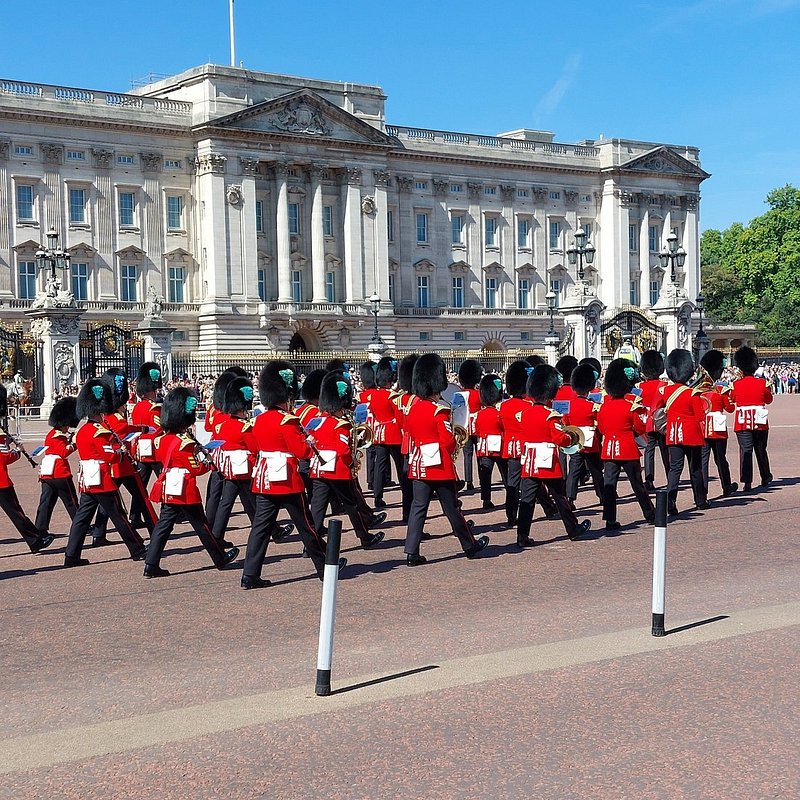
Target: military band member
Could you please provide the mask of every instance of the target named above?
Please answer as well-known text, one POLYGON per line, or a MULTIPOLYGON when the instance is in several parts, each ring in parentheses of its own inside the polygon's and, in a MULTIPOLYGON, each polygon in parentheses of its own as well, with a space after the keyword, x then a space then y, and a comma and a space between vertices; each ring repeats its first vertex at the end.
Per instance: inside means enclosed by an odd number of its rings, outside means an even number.
POLYGON ((79 421, 76 412, 76 399, 72 397, 63 397, 55 403, 48 418, 48 424, 51 428, 44 440, 45 450, 40 463, 39 476, 41 490, 35 525, 38 531, 48 531, 56 503, 60 498, 71 519, 74 519, 78 506, 78 499, 68 458, 76 451, 70 430, 77 428, 79 421))
POLYGON ((108 382, 100 379, 93 379, 86 382, 78 394, 76 408, 78 418, 87 420, 77 431, 75 442, 81 466, 79 484, 80 499, 77 512, 72 521, 65 553, 64 567, 86 566, 90 562, 80 556, 93 517, 99 508, 112 521, 128 549, 133 560, 143 560, 146 550, 143 541, 136 530, 130 525, 119 495, 119 486, 112 473, 112 469, 125 457, 121 452, 122 448, 105 422, 106 417, 113 412, 113 396, 108 382))
POLYGON ((394 464, 402 494, 410 493, 410 486, 407 476, 403 474, 401 449, 402 439, 402 432, 397 418, 399 413, 395 403, 392 388, 396 380, 398 361, 384 356, 377 364, 375 375, 376 388, 372 390, 368 401, 370 423, 373 429, 374 437, 371 449, 375 451, 375 461, 373 479, 374 501, 373 505, 377 509, 385 508, 384 491, 387 476, 391 475, 391 464, 394 464))
MULTIPOLYGON (((314 369, 307 375, 300 389, 302 404, 297 407, 294 412, 303 426, 318 414, 319 399, 321 383, 328 371, 321 369, 314 369)), ((299 462, 299 470, 305 486, 309 501, 311 500, 313 488, 311 479, 309 475, 310 461, 304 459, 299 462)))
POLYGON ((464 478, 467 490, 474 490, 473 471, 473 464, 477 439, 475 428, 476 417, 481 408, 480 392, 477 387, 483 375, 483 369, 479 361, 475 359, 465 359, 461 364, 458 371, 459 384, 467 396, 468 415, 468 437, 463 449, 464 478))
POLYGON ((708 408, 705 418, 705 441, 702 452, 702 465, 704 481, 707 493, 709 482, 709 463, 712 452, 716 464, 723 497, 730 496, 738 490, 738 484, 731 481, 731 473, 726 453, 728 440, 727 423, 727 414, 734 411, 734 404, 730 397, 730 388, 724 389, 718 385, 724 370, 725 358, 719 350, 712 349, 706 352, 699 363, 715 383, 710 389, 702 394, 708 408))
POLYGON ((507 398, 500 405, 499 410, 503 433, 502 448, 502 456, 506 461, 507 466, 505 510, 509 527, 516 527, 519 501, 519 489, 521 476, 522 438, 522 414, 531 405, 526 396, 526 387, 529 369, 532 373, 533 369, 524 361, 515 361, 508 366, 505 376, 507 398))
MULTIPOLYGON (((374 426, 371 409, 371 400, 374 393, 377 389, 376 376, 377 364, 371 361, 363 362, 359 369, 359 377, 361 385, 361 389, 358 394, 357 401, 366 405, 368 413, 366 423, 370 428, 374 426)), ((366 456, 366 477, 368 489, 375 490, 374 474, 376 455, 377 451, 369 447, 366 456)), ((390 475, 384 475, 384 485, 390 481, 390 475)), ((390 467, 387 463, 386 468, 390 467)))
POLYGON ((239 553, 238 548, 225 549, 219 539, 213 536, 203 509, 202 498, 197 483, 197 478, 212 468, 210 460, 202 459, 197 442, 189 433, 196 421, 197 398, 185 387, 175 387, 165 398, 161 414, 163 431, 156 441, 158 458, 163 468, 152 488, 151 499, 161 504, 160 516, 148 545, 143 574, 145 578, 169 577, 169 572, 159 566, 167 542, 177 521, 184 520, 189 522, 215 566, 220 570, 236 559, 239 553))
POLYGON ((161 431, 160 418, 161 404, 157 396, 163 387, 160 367, 154 362, 144 362, 140 368, 137 376, 135 390, 139 400, 135 404, 131 412, 131 425, 152 429, 152 431, 144 432, 137 438, 135 447, 139 474, 146 489, 152 475, 160 472, 160 466, 156 460, 154 441, 161 431))
POLYGON ((655 490, 655 460, 656 450, 660 455, 666 477, 669 471, 669 460, 664 435, 656 430, 653 421, 653 413, 662 389, 668 384, 660 377, 664 372, 664 357, 659 351, 650 349, 642 353, 640 361, 640 373, 643 379, 639 385, 641 402, 647 413, 646 420, 646 446, 644 452, 644 474, 645 486, 650 492, 655 490))
POLYGON ((497 374, 488 374, 481 377, 479 385, 479 394, 481 407, 476 416, 474 427, 476 438, 476 452, 478 459, 478 470, 482 507, 486 509, 494 508, 491 485, 493 469, 497 466, 504 485, 507 477, 507 463, 502 456, 503 427, 499 411, 499 405, 502 398, 502 381, 497 374))
POLYGON ((411 441, 409 461, 409 477, 412 481, 413 497, 409 518, 405 549, 409 567, 424 564, 426 560, 418 551, 431 498, 435 494, 467 557, 474 558, 489 542, 485 536, 476 539, 459 506, 456 494, 457 475, 453 459, 456 452, 456 443, 451 431, 449 407, 439 402, 448 384, 445 364, 437 353, 424 353, 415 363, 412 380, 412 391, 419 399, 410 409, 406 422, 411 441))
POLYGON ((569 464, 566 485, 566 494, 573 507, 577 498, 580 477, 584 468, 589 472, 598 500, 602 502, 603 492, 603 468, 600 456, 600 437, 597 433, 597 415, 600 405, 588 399, 588 395, 595 389, 597 380, 597 373, 591 364, 585 363, 575 367, 571 374, 571 386, 576 396, 570 402, 569 412, 564 417, 564 424, 578 427, 582 429, 585 439, 583 447, 577 452, 569 456, 569 464))
MULTIPOLYGON (((394 401, 398 409, 397 419, 401 430, 401 451, 403 472, 404 476, 408 476, 408 460, 410 449, 410 437, 406 427, 407 416, 412 406, 417 400, 416 396, 412 392, 412 379, 414 366, 419 354, 412 353, 401 359, 398 368, 398 390, 394 397, 394 401)), ((402 498, 403 507, 401 522, 407 523, 413 495, 413 490, 409 490, 402 498)))

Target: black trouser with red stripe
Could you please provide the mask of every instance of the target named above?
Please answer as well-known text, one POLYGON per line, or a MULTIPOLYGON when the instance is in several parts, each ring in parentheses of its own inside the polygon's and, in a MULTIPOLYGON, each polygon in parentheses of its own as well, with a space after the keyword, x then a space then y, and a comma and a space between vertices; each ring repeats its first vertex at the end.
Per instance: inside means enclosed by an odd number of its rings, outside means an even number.
POLYGON ((491 502, 491 488, 493 468, 496 464, 500 473, 502 482, 506 485, 507 479, 507 460, 500 457, 499 455, 495 456, 478 456, 478 471, 480 486, 480 493, 482 502, 485 503, 491 502))
POLYGON ((157 462, 139 462, 137 466, 137 470, 140 476, 145 489, 147 488, 150 478, 154 475, 159 476, 163 466, 157 462))
POLYGON ((337 498, 342 505, 353 526, 354 531, 362 543, 371 536, 369 530, 372 520, 372 513, 359 498, 360 494, 353 480, 341 480, 313 478, 313 491, 310 508, 314 526, 317 533, 320 537, 325 535, 325 516, 331 498, 337 498))
MULTIPOLYGON (((473 484, 473 466, 475 449, 477 444, 478 436, 468 436, 462 451, 463 455, 464 481, 468 484, 473 484)), ((479 463, 479 471, 480 469, 480 461, 479 463)))
POLYGON ((690 481, 696 506, 706 504, 707 498, 706 487, 703 479, 702 464, 702 446, 669 445, 668 449, 670 460, 670 467, 668 475, 668 509, 675 509, 680 480, 685 459, 688 463, 690 481))
POLYGON ((234 503, 238 496, 241 501, 242 505, 252 525, 254 520, 255 512, 255 499, 251 487, 251 477, 240 479, 232 479, 224 478, 222 482, 221 494, 212 528, 212 533, 215 539, 222 541, 225 537, 234 503))
POLYGON ((394 463, 402 493, 404 497, 410 490, 408 479, 403 470, 403 459, 400 445, 373 444, 370 450, 375 450, 375 461, 372 482, 375 501, 383 501, 384 487, 391 475, 390 461, 394 463))
POLYGON ((578 521, 567 500, 565 493, 565 483, 563 478, 541 478, 527 477, 520 480, 519 505, 517 523, 517 541, 522 542, 529 538, 530 531, 536 502, 543 497, 548 497, 548 492, 560 515, 568 536, 572 537, 577 533, 578 521))
POLYGON ((669 471, 669 459, 664 435, 654 431, 647 432, 647 443, 644 450, 643 467, 644 465, 644 481, 651 484, 655 482, 655 454, 657 448, 660 453, 661 459, 664 468, 665 476, 669 471))
POLYGON ((412 479, 413 499, 409 515, 407 534, 405 544, 405 554, 418 555, 421 540, 430 502, 434 493, 440 501, 441 507, 464 551, 467 552, 475 546, 476 542, 469 525, 458 504, 455 480, 432 481, 412 479))
POLYGON ((770 482, 772 478, 767 450, 769 430, 745 430, 736 432, 740 453, 740 479, 743 484, 753 484, 753 455, 755 454, 762 484, 770 482))
MULTIPOLYGON (((141 478, 137 475, 128 475, 114 479, 119 487, 125 487, 131 496, 129 519, 133 521, 142 520, 147 529, 151 534, 158 520, 155 516, 155 512, 151 513, 152 506, 145 494, 141 478)), ((109 518, 102 507, 98 512, 93 526, 95 538, 105 538, 109 518)))
POLYGON ((221 497, 223 482, 224 480, 219 470, 215 469, 210 472, 206 488, 206 496, 205 509, 207 518, 212 528, 213 528, 216 517, 217 510, 221 497))
POLYGON ((570 456, 568 472, 566 482, 566 495, 568 499, 574 502, 578 494, 580 476, 584 466, 590 474, 595 492, 601 502, 603 495, 603 467, 599 452, 578 451, 570 456))
POLYGON ((38 530, 25 513, 20 504, 14 486, 0 489, 0 506, 31 550, 35 552, 39 549, 44 531, 38 530))
POLYGON ((248 539, 243 575, 250 578, 259 577, 271 534, 280 510, 285 509, 294 523, 308 554, 316 569, 318 577, 322 580, 325 563, 325 544, 315 531, 303 493, 279 494, 260 494, 256 493, 256 510, 250 535, 248 539))
POLYGON ((48 478, 40 481, 41 491, 35 522, 35 527, 42 532, 48 531, 54 509, 58 500, 60 498, 71 519, 74 519, 78 509, 78 496, 72 478, 48 478))
POLYGON ((212 534, 202 504, 166 504, 161 505, 161 512, 159 520, 152 533, 147 552, 146 563, 152 566, 159 566, 166 544, 177 522, 185 520, 190 524, 217 568, 222 569, 225 565, 225 549, 221 544, 212 534))
POLYGON ((729 491, 732 482, 730 469, 726 454, 728 438, 717 438, 715 439, 707 439, 702 451, 702 465, 704 481, 707 493, 709 482, 709 470, 711 453, 713 453, 714 459, 717 469, 720 482, 724 493, 729 491))
MULTIPOLYGON (((520 502, 521 482, 521 460, 509 457, 506 461, 506 514, 509 525, 514 527, 517 523, 518 511, 520 502)), ((558 505, 549 497, 547 486, 543 481, 539 487, 537 499, 546 517, 552 516, 558 511, 558 505)))
POLYGON ((125 514, 125 510, 118 491, 96 493, 86 492, 81 494, 77 513, 72 521, 65 556, 70 559, 76 559, 80 558, 84 542, 93 518, 96 512, 101 509, 104 515, 112 521, 132 556, 136 557, 142 550, 144 546, 143 540, 138 533, 130 524, 125 514))
POLYGON ((617 522, 617 487, 620 473, 623 469, 628 478, 633 492, 639 504, 645 519, 649 521, 654 518, 655 509, 651 498, 643 483, 641 465, 638 459, 616 461, 610 460, 604 461, 603 483, 603 519, 607 522, 617 522))

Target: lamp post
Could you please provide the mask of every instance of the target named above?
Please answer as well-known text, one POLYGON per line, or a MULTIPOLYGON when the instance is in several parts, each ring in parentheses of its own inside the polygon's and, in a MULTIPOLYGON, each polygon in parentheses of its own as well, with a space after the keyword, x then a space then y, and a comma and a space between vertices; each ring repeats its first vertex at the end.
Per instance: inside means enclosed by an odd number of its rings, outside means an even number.
POLYGON ((40 248, 35 254, 37 271, 49 270, 50 274, 46 281, 46 294, 55 297, 61 286, 58 276, 58 271, 68 271, 70 267, 70 254, 60 248, 59 241, 59 234, 52 226, 46 233, 47 245, 40 248))
POLYGON ((665 271, 668 265, 670 268, 670 280, 672 284, 677 284, 676 267, 683 268, 686 258, 686 251, 682 246, 678 246, 678 236, 672 231, 666 240, 666 244, 662 249, 658 257, 661 266, 665 271))
POLYGON ((375 291, 367 300, 372 304, 372 311, 374 319, 374 327, 372 339, 372 343, 379 344, 383 344, 379 334, 378 325, 378 316, 380 307, 381 299, 375 291))
POLYGON ((560 343, 560 339, 554 328, 554 315, 556 308, 557 295, 551 286, 545 297, 547 303, 550 320, 550 327, 547 335, 544 341, 546 358, 549 364, 554 365, 558 359, 558 350, 560 343))
POLYGON ((696 357, 698 362, 711 347, 711 342, 703 327, 703 312, 705 299, 703 293, 699 293, 696 299, 696 306, 700 315, 698 331, 694 338, 694 347, 696 351, 696 357))
POLYGON ((699 325, 698 336, 706 334, 703 327, 703 315, 704 303, 705 299, 703 294, 699 293, 696 299, 696 304, 699 314, 699 325))
POLYGON ((556 295, 551 286, 545 297, 547 303, 550 321, 550 325, 548 333, 548 337, 551 337, 555 335, 554 322, 556 295))
POLYGON ((583 228, 579 228, 575 235, 573 246, 567 250, 569 263, 574 266, 577 262, 578 268, 577 273, 579 281, 584 281, 584 258, 587 265, 592 265, 594 258, 597 249, 588 241, 588 234, 583 228))

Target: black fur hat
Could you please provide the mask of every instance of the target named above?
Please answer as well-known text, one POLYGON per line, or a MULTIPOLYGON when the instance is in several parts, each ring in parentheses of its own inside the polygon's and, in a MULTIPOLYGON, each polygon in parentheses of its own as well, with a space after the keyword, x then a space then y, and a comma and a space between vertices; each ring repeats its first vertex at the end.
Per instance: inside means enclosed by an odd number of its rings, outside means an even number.
POLYGON ((7 390, 4 385, 0 382, 0 418, 4 418, 8 416, 7 390))
POLYGON ((272 360, 262 370, 259 377, 259 393, 261 401, 266 409, 286 404, 294 400, 298 392, 297 375, 291 364, 283 360, 272 360))
POLYGON ((224 413, 231 415, 245 411, 249 411, 252 407, 254 394, 252 384, 249 378, 241 377, 237 377, 228 383, 226 390, 222 409, 224 413))
POLYGON ((161 426, 166 433, 180 433, 191 427, 196 420, 197 399, 191 391, 185 387, 178 386, 169 391, 164 399, 161 410, 161 426))
POLYGON ((412 393, 422 398, 428 398, 445 391, 448 385, 447 372, 444 362, 438 354, 433 352, 427 352, 420 356, 414 366, 412 378, 412 393))
POLYGON ((529 366, 535 367, 541 364, 545 364, 547 363, 544 358, 540 356, 535 354, 530 355, 526 356, 525 360, 529 366))
POLYGON ((676 348, 671 351, 667 357, 665 364, 667 374, 670 380, 675 383, 686 384, 690 381, 695 371, 694 360, 690 351, 684 349, 676 348))
POLYGON ((562 375, 564 383, 569 384, 571 378, 571 374, 574 368, 578 365, 578 361, 576 357, 571 355, 563 355, 557 362, 555 367, 558 372, 562 375))
POLYGON ((715 382, 721 378, 725 365, 725 357, 721 351, 715 349, 711 349, 705 353, 700 362, 700 367, 701 365, 715 382))
POLYGON ((149 362, 144 362, 139 369, 136 380, 136 395, 141 398, 147 394, 158 390, 162 388, 162 376, 160 366, 156 363, 151 361, 149 362))
POLYGON ((60 428, 65 426, 76 427, 79 421, 76 411, 76 397, 65 397, 58 400, 54 405, 50 413, 48 420, 48 425, 53 428, 60 428))
POLYGON ((326 372, 333 371, 339 371, 341 372, 349 370, 349 365, 343 360, 339 358, 334 358, 329 360, 326 364, 324 368, 326 372))
POLYGON ((741 346, 734 354, 734 365, 740 369, 744 375, 753 376, 758 368, 758 361, 756 352, 751 348, 747 346, 741 346))
POLYGON ((99 378, 107 384, 112 394, 112 412, 127 404, 129 397, 129 387, 127 377, 122 369, 118 368, 110 368, 99 378))
POLYGON ((650 380, 656 379, 664 372, 665 364, 663 355, 657 350, 651 349, 642 353, 640 360, 640 369, 644 378, 650 380))
POLYGON ((605 372, 604 387, 608 395, 613 398, 621 398, 628 394, 634 387, 638 379, 639 373, 637 365, 632 361, 623 358, 613 359, 605 372))
POLYGON ((527 361, 519 360, 511 363, 508 367, 505 374, 506 392, 510 397, 523 397, 526 393, 526 388, 528 377, 528 370, 530 366, 527 361))
POLYGON ((538 402, 549 402, 553 400, 558 390, 562 384, 559 370, 546 364, 540 364, 534 368, 532 373, 528 376, 526 389, 528 396, 538 402))
POLYGON ((460 385, 465 389, 472 389, 480 382, 483 372, 483 368, 478 360, 472 358, 468 358, 463 361, 459 367, 458 372, 458 377, 460 385))
POLYGON ((218 410, 223 410, 225 395, 228 386, 231 381, 238 377, 246 377, 247 373, 239 367, 234 367, 229 368, 220 374, 214 386, 212 397, 212 405, 218 410))
POLYGON ((111 390, 108 382, 96 377, 86 382, 81 389, 76 400, 76 412, 80 420, 91 416, 102 415, 110 413, 114 410, 111 390))
POLYGON ((572 371, 571 378, 571 385, 574 391, 579 395, 586 395, 596 387, 598 374, 591 363, 581 363, 572 371))
POLYGON ((598 359, 591 357, 585 357, 578 362, 578 366, 586 364, 590 365, 597 374, 598 379, 602 371, 602 367, 601 363, 598 359))
POLYGON ((411 392, 412 388, 412 383, 413 369, 416 362, 419 357, 415 352, 404 357, 400 362, 398 368, 398 382, 399 388, 406 392, 411 392))
POLYGON ((376 363, 369 361, 360 365, 359 372, 361 384, 363 389, 372 389, 377 387, 375 375, 376 371, 376 363))
POLYGON ((301 396, 303 400, 316 404, 320 396, 320 388, 327 371, 323 369, 314 369, 306 377, 301 387, 301 396))
POLYGON ((375 380, 378 387, 383 388, 390 388, 395 382, 397 378, 397 370, 398 364, 397 360, 389 357, 383 357, 378 361, 375 373, 375 380))
POLYGON ((498 375, 490 373, 485 375, 480 379, 479 390, 481 404, 488 407, 496 405, 502 399, 502 382, 498 375))
POLYGON ((342 371, 333 371, 326 374, 322 382, 320 389, 319 404, 320 410, 333 414, 345 409, 352 409, 354 394, 351 382, 346 379, 342 371))

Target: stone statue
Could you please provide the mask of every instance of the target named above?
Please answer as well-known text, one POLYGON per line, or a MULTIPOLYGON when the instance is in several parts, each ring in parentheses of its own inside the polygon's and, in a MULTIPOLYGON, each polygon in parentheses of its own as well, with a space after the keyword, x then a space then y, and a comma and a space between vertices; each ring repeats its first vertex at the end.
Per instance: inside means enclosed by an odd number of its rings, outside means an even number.
POLYGON ((149 285, 145 302, 144 316, 144 320, 149 320, 162 319, 163 305, 163 299, 159 294, 153 285, 149 285))
POLYGON ((54 274, 50 273, 46 280, 45 290, 37 293, 36 297, 31 305, 31 309, 48 308, 75 307, 75 301, 73 293, 68 289, 62 289, 59 280, 54 274))
POLYGON ((599 315, 596 307, 592 306, 587 311, 585 317, 586 331, 588 352, 590 356, 596 356, 599 328, 599 315))
POLYGON ((54 364, 59 380, 62 384, 70 384, 75 368, 73 348, 68 342, 61 342, 55 347, 54 354, 54 364))

